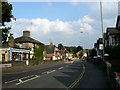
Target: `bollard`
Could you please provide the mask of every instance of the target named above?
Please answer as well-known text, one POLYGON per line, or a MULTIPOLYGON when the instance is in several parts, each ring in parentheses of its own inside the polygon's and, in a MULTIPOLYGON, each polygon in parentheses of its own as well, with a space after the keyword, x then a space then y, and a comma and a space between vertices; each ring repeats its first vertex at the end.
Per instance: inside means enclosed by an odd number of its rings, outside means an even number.
POLYGON ((29 65, 29 60, 26 60, 26 65, 29 65))

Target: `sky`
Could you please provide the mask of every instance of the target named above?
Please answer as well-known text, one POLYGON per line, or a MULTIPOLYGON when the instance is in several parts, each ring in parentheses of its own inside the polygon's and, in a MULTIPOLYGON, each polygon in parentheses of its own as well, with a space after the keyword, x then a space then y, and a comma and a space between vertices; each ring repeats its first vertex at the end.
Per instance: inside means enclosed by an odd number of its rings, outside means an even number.
MULTIPOLYGON (((99 2, 9 2, 11 3, 13 7, 13 11, 12 12, 14 16, 16 19, 16 21, 12 20, 13 21, 9 24, 13 27, 12 28, 10 32, 11 34, 12 32, 15 38, 22 36, 24 30, 30 30, 31 32, 31 37, 45 44, 49 44, 52 40, 53 44, 57 45, 60 43, 61 43, 65 46, 76 46, 80 45, 84 47, 82 48, 93 48, 94 44, 97 40, 98 38, 102 37, 101 21, 100 11, 100 7, 99 2), (79 33, 82 32, 84 33, 79 33)), ((103 4, 102 2, 103 10, 103 18, 104 32, 105 32, 107 27, 113 27, 115 26, 118 14, 118 3, 116 2, 104 2, 103 4)))

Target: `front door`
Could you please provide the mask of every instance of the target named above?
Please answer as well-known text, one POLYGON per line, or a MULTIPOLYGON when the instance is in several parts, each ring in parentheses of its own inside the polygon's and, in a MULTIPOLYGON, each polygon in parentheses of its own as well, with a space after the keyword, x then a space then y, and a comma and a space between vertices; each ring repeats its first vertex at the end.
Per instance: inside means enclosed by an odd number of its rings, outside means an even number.
POLYGON ((2 62, 5 62, 5 54, 2 54, 2 62))

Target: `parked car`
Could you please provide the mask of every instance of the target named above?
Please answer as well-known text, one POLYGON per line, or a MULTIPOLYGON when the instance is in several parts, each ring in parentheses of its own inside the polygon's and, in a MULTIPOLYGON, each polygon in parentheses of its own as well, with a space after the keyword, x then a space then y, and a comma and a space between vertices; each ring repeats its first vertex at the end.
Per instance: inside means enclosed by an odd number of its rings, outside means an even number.
POLYGON ((72 59, 68 59, 68 61, 72 61, 72 59))
POLYGON ((104 54, 104 56, 109 56, 109 54, 104 54))
POLYGON ((84 61, 84 59, 81 59, 81 61, 84 61))
POLYGON ((93 56, 94 59, 98 58, 96 57, 98 56, 93 56))

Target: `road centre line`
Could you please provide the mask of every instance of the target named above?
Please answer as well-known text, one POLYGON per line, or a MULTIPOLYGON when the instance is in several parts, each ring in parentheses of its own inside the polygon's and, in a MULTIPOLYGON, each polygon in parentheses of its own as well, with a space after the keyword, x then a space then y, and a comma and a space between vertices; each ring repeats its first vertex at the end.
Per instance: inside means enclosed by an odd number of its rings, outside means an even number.
POLYGON ((52 71, 48 71, 47 74, 57 71, 55 70, 50 70, 52 71))
MULTIPOLYGON (((42 68, 37 69, 39 68, 32 70, 26 70, 22 71, 18 72, 20 71, 13 73, 3 73, 6 74, 17 74, 27 72, 32 71, 41 70, 42 68)), ((55 66, 60 65, 58 64, 54 64, 56 65, 51 65, 52 67, 55 66)))
POLYGON ((71 90, 71 88, 72 88, 80 81, 83 76, 85 72, 85 65, 83 63, 83 70, 79 77, 65 90, 71 90))
POLYGON ((23 79, 34 76, 35 75, 30 75, 32 76, 28 76, 17 79, 5 82, 6 84, 19 80, 23 79))
POLYGON ((16 80, 13 80, 5 82, 6 84, 9 83, 13 82, 18 80, 19 79, 14 79, 16 80))
POLYGON ((59 67, 61 68, 57 68, 59 69, 63 69, 63 67, 59 67))
POLYGON ((46 72, 42 72, 42 74, 48 73, 46 72))
POLYGON ((35 75, 35 77, 28 79, 24 81, 21 80, 18 84, 17 82, 16 85, 17 85, 30 81, 39 77, 41 76, 35 75))

